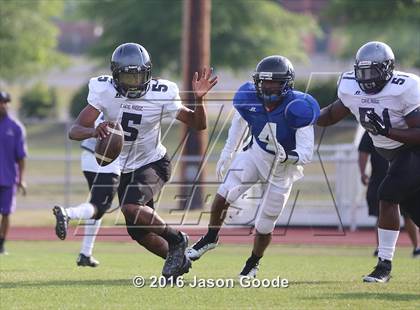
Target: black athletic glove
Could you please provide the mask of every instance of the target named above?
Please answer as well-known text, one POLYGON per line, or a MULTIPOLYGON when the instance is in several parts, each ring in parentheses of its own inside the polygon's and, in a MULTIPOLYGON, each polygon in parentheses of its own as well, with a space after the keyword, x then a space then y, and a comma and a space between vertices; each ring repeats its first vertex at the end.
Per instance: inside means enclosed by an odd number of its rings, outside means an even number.
POLYGON ((367 116, 369 120, 367 122, 369 126, 366 126, 366 130, 374 135, 378 135, 388 136, 389 134, 389 128, 384 122, 378 114, 371 110, 370 110, 366 112, 366 116, 367 116))

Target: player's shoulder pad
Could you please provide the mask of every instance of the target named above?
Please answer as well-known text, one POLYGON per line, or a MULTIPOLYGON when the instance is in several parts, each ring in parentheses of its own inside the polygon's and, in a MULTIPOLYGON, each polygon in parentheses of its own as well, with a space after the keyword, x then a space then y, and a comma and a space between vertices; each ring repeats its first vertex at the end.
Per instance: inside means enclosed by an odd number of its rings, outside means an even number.
POLYGON ((384 88, 381 92, 382 95, 395 96, 399 96, 404 94, 405 92, 410 91, 415 87, 420 87, 420 80, 418 76, 414 74, 399 71, 395 71, 391 79, 384 88))
POLYGON ((311 103, 311 104, 318 105, 319 105, 318 102, 311 94, 296 90, 293 90, 293 99, 304 99, 311 103))
POLYGON ((241 91, 250 92, 254 92, 256 91, 254 82, 250 81, 248 81, 246 82, 239 87, 238 92, 241 91))
POLYGON ((404 87, 406 88, 410 88, 414 86, 415 85, 420 85, 420 77, 417 75, 412 73, 408 73, 399 71, 395 71, 394 74, 393 78, 391 81, 391 83, 396 84, 403 86, 406 82, 408 84, 404 87), (401 80, 405 80, 405 83, 401 84, 401 80))
POLYGON ((340 94, 354 95, 355 92, 360 89, 355 77, 354 71, 349 71, 341 74, 337 82, 337 87, 339 95, 340 94))
POLYGON ((99 94, 103 93, 107 91, 111 88, 114 89, 114 87, 112 84, 112 76, 106 75, 101 75, 103 76, 94 77, 90 79, 89 84, 89 92, 99 94))
POLYGON ((240 108, 242 106, 246 106, 253 103, 257 103, 257 97, 256 95, 255 84, 249 81, 241 85, 234 95, 233 104, 236 108, 240 108))
POLYGON ((339 86, 341 81, 342 81, 343 77, 346 80, 355 80, 355 76, 354 71, 349 71, 341 73, 337 81, 337 87, 339 86))
POLYGON ((320 108, 318 103, 314 97, 309 94, 294 90, 292 96, 290 96, 285 108, 285 118, 287 123, 290 127, 295 129, 305 127, 309 125, 314 124, 318 118, 320 114, 320 108))
POLYGON ((155 94, 159 94, 159 97, 172 98, 170 99, 176 98, 179 94, 179 89, 176 83, 173 82, 165 79, 159 79, 152 79, 150 83, 150 87, 151 87, 150 91, 155 94))

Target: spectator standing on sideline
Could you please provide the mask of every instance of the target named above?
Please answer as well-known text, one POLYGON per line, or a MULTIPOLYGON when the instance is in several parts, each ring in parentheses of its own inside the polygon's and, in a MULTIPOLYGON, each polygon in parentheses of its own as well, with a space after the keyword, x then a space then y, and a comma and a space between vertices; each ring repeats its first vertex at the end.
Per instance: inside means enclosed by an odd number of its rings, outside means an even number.
POLYGON ((24 196, 26 193, 26 185, 24 179, 24 173, 26 152, 25 133, 23 125, 9 116, 8 109, 9 109, 10 95, 4 91, 0 91, 0 213, 1 217, 0 228, 0 254, 7 254, 4 245, 10 224, 10 214, 15 210, 15 199, 16 189, 19 189, 24 196))

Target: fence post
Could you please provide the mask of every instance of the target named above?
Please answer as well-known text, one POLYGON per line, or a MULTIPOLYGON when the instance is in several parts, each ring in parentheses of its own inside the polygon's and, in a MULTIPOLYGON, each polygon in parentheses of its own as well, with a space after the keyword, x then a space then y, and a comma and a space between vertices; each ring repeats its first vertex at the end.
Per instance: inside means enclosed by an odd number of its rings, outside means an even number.
POLYGON ((64 204, 65 208, 70 206, 71 184, 71 142, 69 138, 68 140, 67 134, 69 130, 71 125, 69 121, 66 121, 65 124, 65 163, 64 184, 64 204))

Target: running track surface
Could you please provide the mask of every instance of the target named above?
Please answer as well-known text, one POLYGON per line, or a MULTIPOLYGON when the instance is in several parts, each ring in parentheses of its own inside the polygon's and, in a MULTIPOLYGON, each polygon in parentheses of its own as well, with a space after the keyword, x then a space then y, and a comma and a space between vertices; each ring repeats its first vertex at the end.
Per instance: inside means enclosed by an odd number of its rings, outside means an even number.
MULTIPOLYGON (((309 227, 299 228, 291 227, 287 228, 277 227, 273 233, 272 243, 281 244, 313 244, 320 245, 371 246, 376 246, 376 241, 375 237, 376 231, 372 229, 363 229, 352 232, 347 229, 343 231, 335 228, 315 228, 309 227)), ((29 241, 54 241, 58 240, 53 227, 11 227, 8 236, 8 240, 29 241)), ((248 228, 229 228, 227 229, 222 229, 220 236, 220 242, 228 244, 252 244, 253 240, 253 232, 248 228)), ((101 227, 96 241, 127 242, 133 241, 127 234, 125 227, 120 226, 114 227, 101 227)), ((204 227, 191 227, 185 226, 178 228, 190 235, 190 241, 195 241, 208 230, 204 227)), ((81 241, 84 230, 84 226, 79 226, 74 228, 69 228, 66 240, 81 241)), ((411 246, 407 233, 403 232, 399 235, 398 246, 411 246)))

